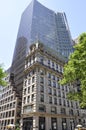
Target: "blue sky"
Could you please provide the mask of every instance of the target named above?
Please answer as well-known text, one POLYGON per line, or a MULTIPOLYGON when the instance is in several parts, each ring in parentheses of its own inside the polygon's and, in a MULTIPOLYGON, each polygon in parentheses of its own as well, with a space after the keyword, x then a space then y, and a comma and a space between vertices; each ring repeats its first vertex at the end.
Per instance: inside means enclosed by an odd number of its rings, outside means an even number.
MULTIPOLYGON (((20 21, 21 15, 24 10, 28 5, 31 1, 32 0, 0 0, 0 64, 3 63, 4 65, 4 69, 8 69, 6 68, 10 67, 12 61, 13 53, 15 45, 17 35, 20 21)), ((67 17, 68 22, 72 37, 74 39, 79 36, 82 32, 86 32, 86 0, 37 0, 41 3, 47 7, 55 11, 56 12, 65 12, 67 17)))

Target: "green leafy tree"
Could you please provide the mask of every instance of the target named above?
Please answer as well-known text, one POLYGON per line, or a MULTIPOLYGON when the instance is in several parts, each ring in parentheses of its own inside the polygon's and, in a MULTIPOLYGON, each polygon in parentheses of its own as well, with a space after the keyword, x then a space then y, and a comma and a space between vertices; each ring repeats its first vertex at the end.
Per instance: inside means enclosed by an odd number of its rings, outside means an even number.
POLYGON ((5 80, 4 79, 6 76, 7 75, 4 70, 1 64, 0 67, 0 86, 6 86, 7 84, 5 80))
POLYGON ((84 33, 80 35, 78 39, 78 45, 77 43, 74 47, 75 49, 74 54, 73 52, 70 56, 67 64, 65 64, 64 69, 63 78, 60 83, 63 84, 74 83, 78 81, 79 83, 80 81, 80 90, 76 92, 71 92, 68 94, 68 98, 72 100, 78 100, 80 103, 81 108, 86 108, 86 33, 84 33))
POLYGON ((16 127, 16 129, 14 130, 20 130, 19 124, 17 122, 16 127))

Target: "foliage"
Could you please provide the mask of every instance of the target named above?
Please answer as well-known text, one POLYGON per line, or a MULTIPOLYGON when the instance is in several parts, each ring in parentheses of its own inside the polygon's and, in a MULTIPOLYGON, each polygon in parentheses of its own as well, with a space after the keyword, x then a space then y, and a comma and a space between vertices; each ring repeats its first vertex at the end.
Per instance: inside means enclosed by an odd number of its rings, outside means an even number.
POLYGON ((68 94, 68 98, 74 100, 78 100, 80 102, 80 106, 83 108, 86 108, 86 33, 84 33, 80 35, 78 41, 78 45, 77 43, 74 47, 75 49, 74 53, 71 54, 69 58, 68 62, 64 67, 63 79, 62 79, 60 83, 63 84, 74 83, 76 81, 80 81, 80 91, 74 92, 72 92, 68 94))
POLYGON ((0 67, 0 86, 6 86, 7 84, 5 80, 4 79, 6 76, 7 75, 4 70, 1 64, 0 67))
POLYGON ((20 130, 19 126, 18 128, 17 126, 16 130, 20 130))
POLYGON ((14 130, 20 130, 19 124, 17 122, 16 127, 16 129, 14 130))

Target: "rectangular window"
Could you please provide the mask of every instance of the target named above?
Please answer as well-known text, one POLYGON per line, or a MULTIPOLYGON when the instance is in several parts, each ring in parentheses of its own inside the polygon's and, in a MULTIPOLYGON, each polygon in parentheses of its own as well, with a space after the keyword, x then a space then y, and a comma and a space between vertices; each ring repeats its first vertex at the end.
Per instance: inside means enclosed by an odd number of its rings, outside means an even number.
POLYGON ((48 86, 51 86, 51 80, 48 80, 48 86))
POLYGON ((24 97, 24 105, 26 102, 26 97, 24 97))
POLYGON ((48 73, 48 78, 51 78, 51 73, 48 73))
POLYGON ((61 114, 66 114, 66 112, 65 108, 61 108, 61 114))
POLYGON ((51 107, 51 113, 52 113, 56 114, 57 112, 56 111, 56 107, 51 107))
POLYGON ((26 95, 26 89, 24 89, 24 95, 26 95))
POLYGON ((56 90, 55 88, 53 91, 53 95, 56 96, 57 95, 56 90))
POLYGON ((49 97, 49 102, 51 105, 52 101, 52 97, 49 97))
POLYGON ((28 87, 28 93, 30 93, 30 87, 28 87))
POLYGON ((27 99, 27 103, 31 102, 30 101, 30 96, 28 96, 27 99))
POLYGON ((36 82, 35 81, 35 77, 32 77, 32 83, 36 82))
POLYGON ((52 79, 55 80, 55 75, 52 75, 52 79))
POLYGON ((44 83, 44 78, 42 77, 40 77, 40 83, 44 83))
POLYGON ((40 92, 44 92, 44 86, 42 84, 40 87, 40 92))
POLYGON ((34 85, 32 85, 32 92, 34 92, 34 85))
POLYGON ((53 87, 57 88, 56 87, 56 82, 53 82, 53 87))
POLYGON ((48 94, 52 94, 52 89, 50 88, 48 88, 48 94))
POLYGON ((40 101, 43 102, 44 102, 44 94, 41 94, 40 97, 40 101))
POLYGON ((57 98, 54 98, 54 104, 57 104, 57 98))
POLYGON ((39 111, 41 112, 45 112, 46 110, 45 105, 40 104, 39 107, 39 111))
POLYGON ((32 94, 32 101, 34 101, 34 94, 32 94))
POLYGON ((50 60, 48 60, 48 64, 50 67, 50 60))
POLYGON ((59 99, 59 105, 62 105, 61 99, 59 99))

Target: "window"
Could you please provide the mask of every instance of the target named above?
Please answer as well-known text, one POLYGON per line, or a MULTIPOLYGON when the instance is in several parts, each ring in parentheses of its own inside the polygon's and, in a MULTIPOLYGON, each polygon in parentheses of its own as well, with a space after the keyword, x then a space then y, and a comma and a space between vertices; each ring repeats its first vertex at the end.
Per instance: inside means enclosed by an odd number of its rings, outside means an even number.
POLYGON ((44 71, 42 70, 40 70, 40 75, 44 75, 44 71))
POLYGON ((28 96, 27 99, 27 103, 31 102, 30 101, 30 96, 28 96))
POLYGON ((63 104, 62 103, 60 98, 59 101, 59 105, 63 104))
POLYGON ((55 75, 52 75, 52 79, 55 80, 55 75))
POLYGON ((28 87, 28 93, 30 93, 30 87, 28 87))
POLYGON ((56 87, 56 82, 53 82, 53 87, 57 88, 56 87))
POLYGON ((62 74, 62 66, 60 66, 60 71, 62 74))
POLYGON ((58 72, 58 64, 56 64, 56 69, 58 72))
POLYGON ((40 101, 43 102, 44 102, 44 94, 41 94, 40 97, 40 101))
POLYGON ((50 60, 48 60, 48 64, 50 67, 50 60))
POLYGON ((51 78, 51 73, 48 73, 48 78, 51 78))
POLYGON ((66 85, 65 88, 66 93, 68 90, 66 85))
POLYGON ((57 79, 58 82, 60 80, 58 76, 57 79))
POLYGON ((60 84, 58 82, 57 85, 58 89, 60 89, 60 84))
POLYGON ((55 88, 53 91, 53 95, 56 96, 57 95, 56 90, 55 88))
POLYGON ((12 116, 14 116, 14 109, 12 112, 12 116))
POLYGON ((24 83, 26 87, 27 84, 27 80, 26 79, 24 83))
POLYGON ((26 93, 26 89, 24 89, 24 96, 26 93))
POLYGON ((79 110, 77 110, 77 114, 79 117, 79 110))
POLYGON ((31 105, 27 106, 24 106, 24 113, 27 113, 32 111, 33 110, 33 106, 31 105))
POLYGON ((51 105, 52 101, 52 97, 49 97, 49 102, 51 105))
POLYGON ((35 70, 32 70, 32 74, 34 75, 35 74, 35 70))
POLYGON ((32 94, 32 101, 34 101, 34 94, 32 94))
POLYGON ((44 78, 42 77, 40 77, 40 83, 44 83, 44 78))
POLYGON ((28 79, 28 85, 30 85, 31 81, 31 79, 28 79))
POLYGON ((45 105, 41 104, 39 106, 39 111, 41 112, 45 112, 46 110, 45 105))
POLYGON ((26 97, 24 97, 24 105, 26 102, 26 97))
POLYGON ((34 85, 32 85, 32 92, 34 92, 34 85))
POLYGON ((67 105, 69 108, 69 101, 67 99, 67 105))
POLYGON ((34 83, 35 79, 35 77, 32 77, 32 83, 34 83))
POLYGON ((51 80, 48 80, 48 85, 51 86, 51 80))
POLYGON ((54 62, 52 62, 52 68, 54 68, 54 62))
POLYGON ((48 94, 52 94, 52 89, 50 88, 48 88, 48 94))
POLYGON ((70 116, 71 115, 73 115, 73 110, 71 108, 69 111, 70 116))
POLYGON ((40 92, 44 92, 44 86, 42 84, 40 87, 40 92))
POLYGON ((58 97, 61 97, 61 93, 62 92, 58 91, 58 97))
POLYGON ((9 111, 9 117, 11 117, 11 111, 9 111))
POLYGON ((52 113, 56 114, 57 112, 56 111, 56 107, 51 107, 51 113, 52 113))
POLYGON ((57 119, 55 118, 51 118, 51 124, 52 130, 57 130, 57 119))
POLYGON ((62 97, 65 98, 65 94, 66 93, 62 92, 62 97))
POLYGON ((66 112, 65 108, 61 108, 61 114, 66 114, 66 112))
POLYGON ((64 99, 63 101, 63 105, 66 106, 66 103, 64 99))
POLYGON ((71 100, 71 107, 73 107, 73 102, 71 100))
POLYGON ((43 57, 40 57, 40 63, 43 64, 43 59, 44 61, 43 57))
POLYGON ((57 104, 57 98, 54 98, 54 104, 57 104))
POLYGON ((64 86, 62 85, 61 84, 62 90, 64 90, 64 86))

